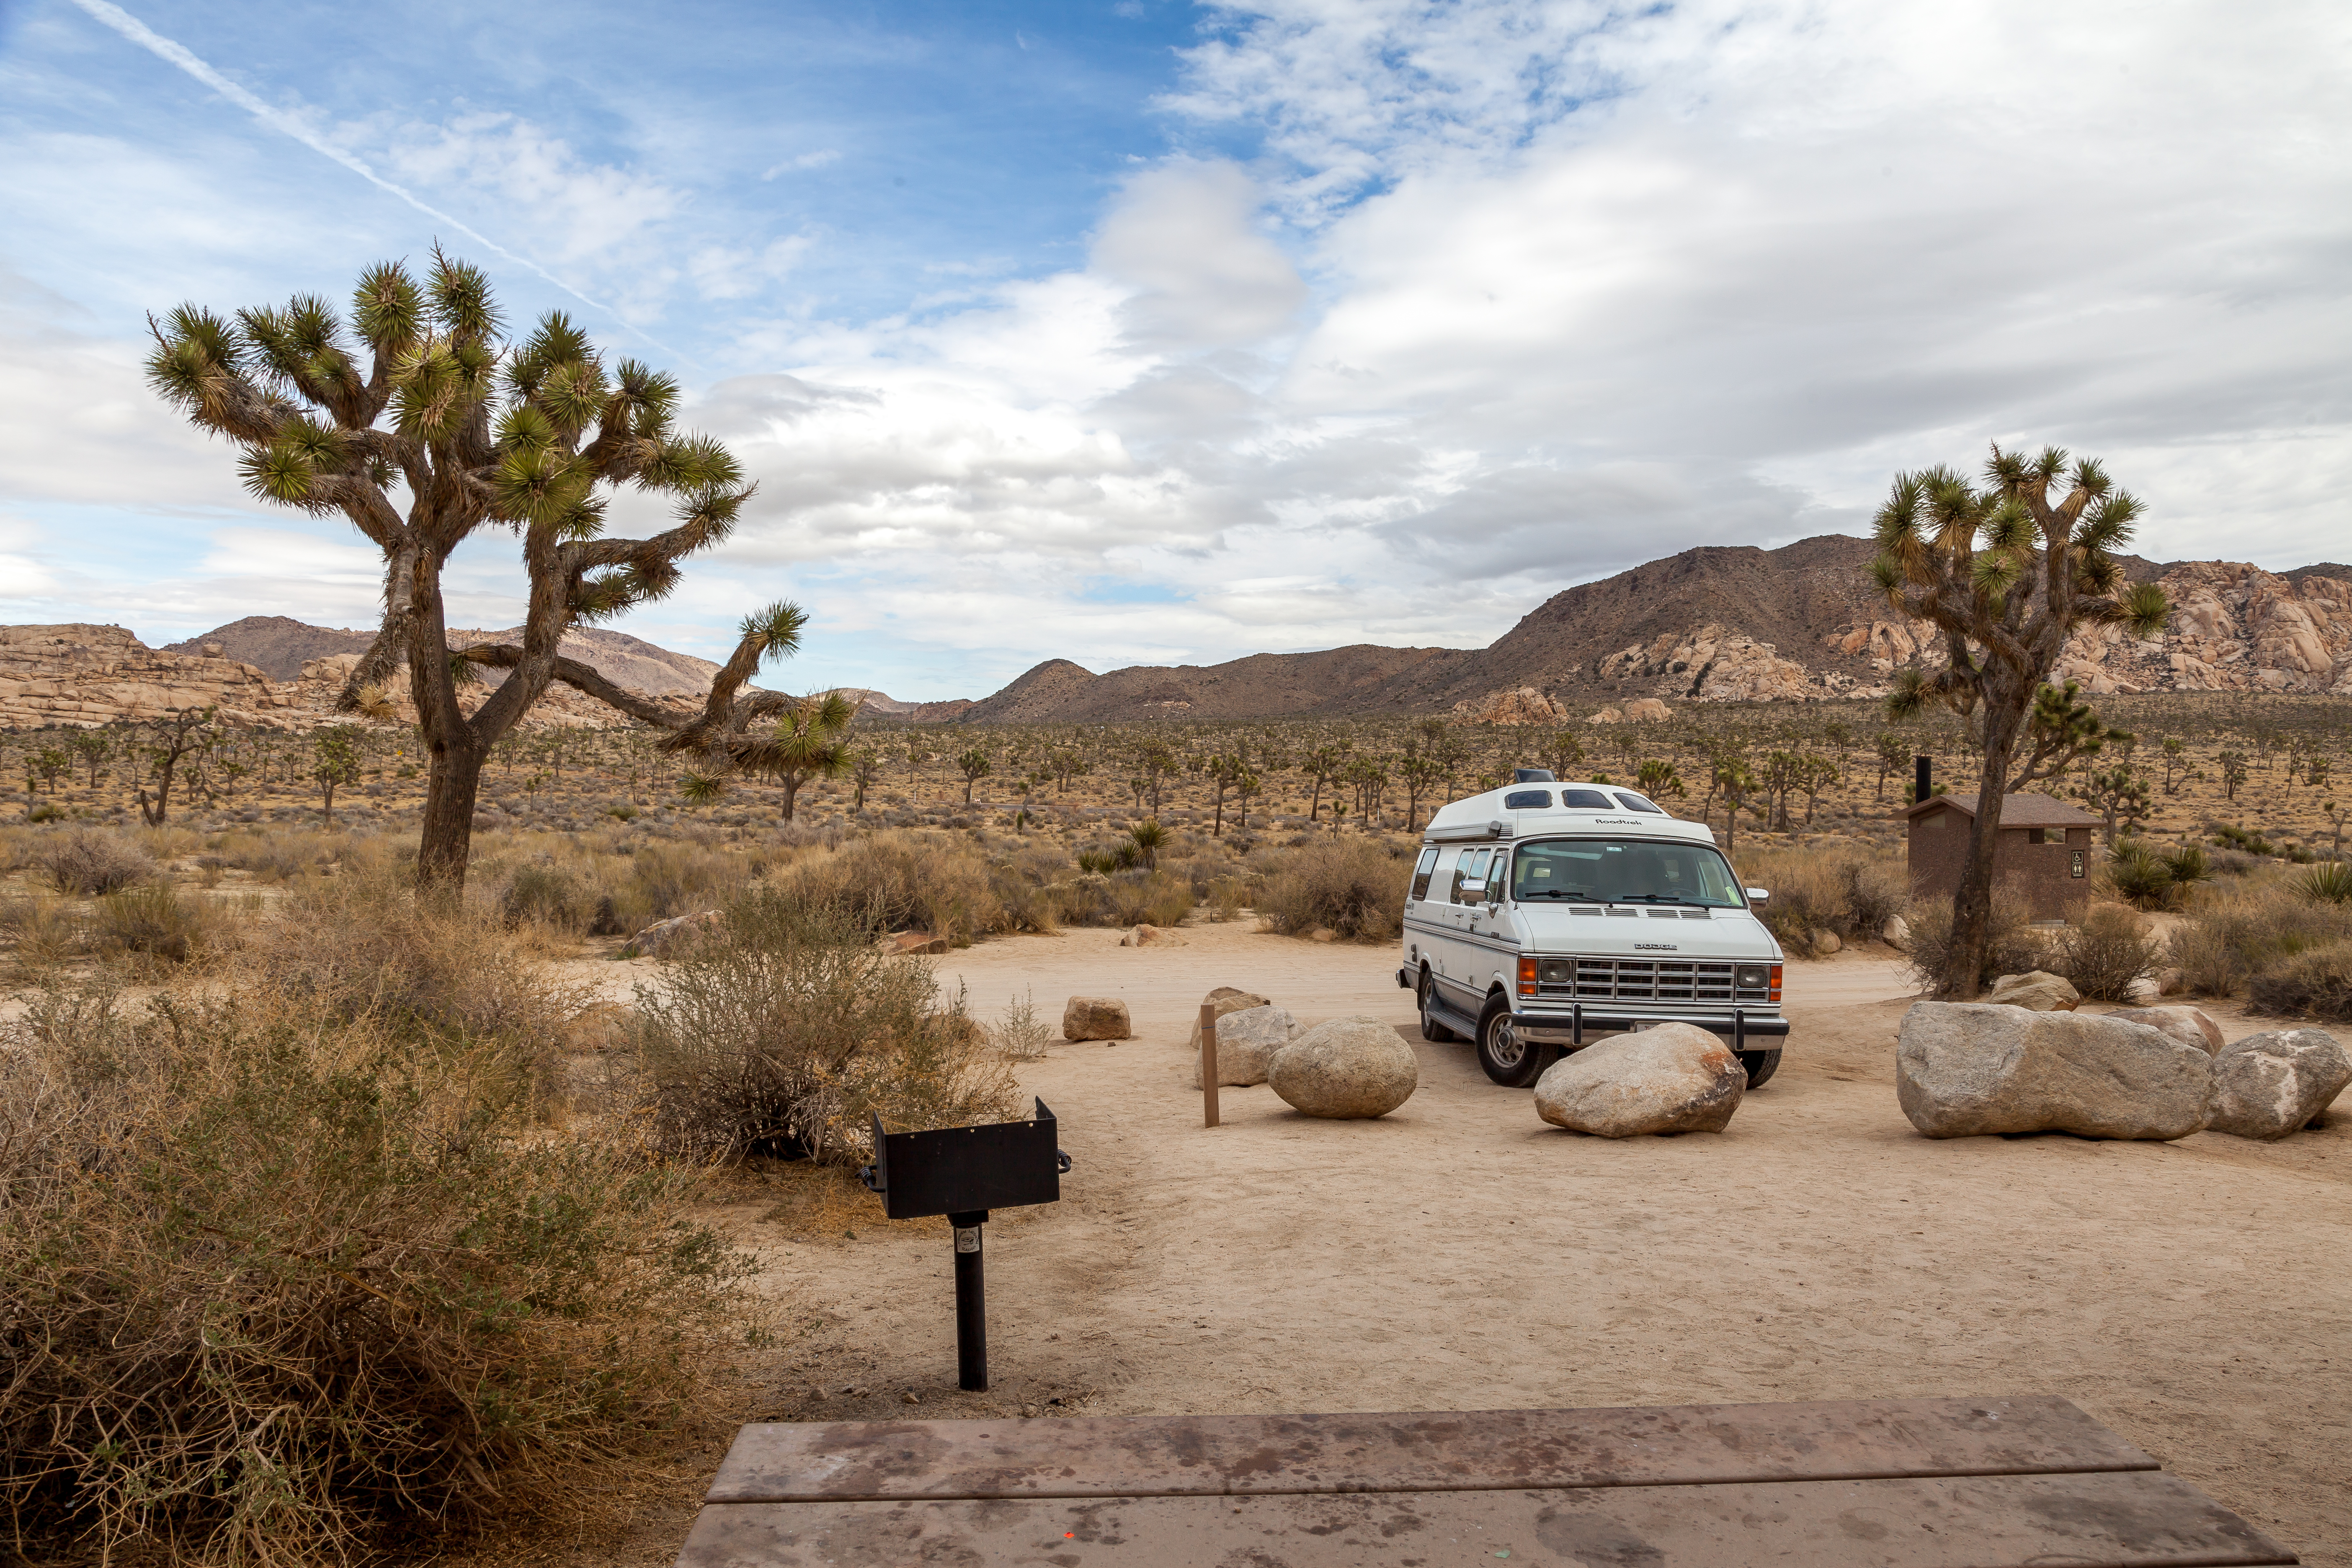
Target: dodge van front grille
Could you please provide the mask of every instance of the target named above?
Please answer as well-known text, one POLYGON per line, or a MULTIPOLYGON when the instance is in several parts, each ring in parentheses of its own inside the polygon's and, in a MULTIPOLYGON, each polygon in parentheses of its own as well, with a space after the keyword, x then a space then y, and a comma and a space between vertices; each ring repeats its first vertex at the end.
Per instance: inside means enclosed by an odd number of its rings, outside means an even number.
POLYGON ((1769 984, 1736 985, 1738 964, 1732 962, 1578 958, 1543 960, 1539 964, 1538 996, 1565 1001, 1715 1004, 1722 1005, 1768 1003, 1769 984))

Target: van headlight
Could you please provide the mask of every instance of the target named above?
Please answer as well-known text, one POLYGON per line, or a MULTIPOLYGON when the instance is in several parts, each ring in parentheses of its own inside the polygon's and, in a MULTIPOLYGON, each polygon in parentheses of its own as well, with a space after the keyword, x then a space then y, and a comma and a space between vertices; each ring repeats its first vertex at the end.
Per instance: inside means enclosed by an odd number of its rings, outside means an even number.
POLYGON ((1767 987, 1769 981, 1769 972, 1767 966, 1760 964, 1738 966, 1737 974, 1737 984, 1739 988, 1761 990, 1767 987))

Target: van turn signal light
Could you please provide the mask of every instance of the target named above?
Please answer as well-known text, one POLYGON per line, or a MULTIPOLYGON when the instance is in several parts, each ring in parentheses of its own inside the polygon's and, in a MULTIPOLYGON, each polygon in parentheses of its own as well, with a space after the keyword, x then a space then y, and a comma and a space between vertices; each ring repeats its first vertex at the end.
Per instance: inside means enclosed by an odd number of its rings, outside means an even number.
POLYGON ((1538 958, 1523 954, 1517 961, 1517 992, 1521 996, 1533 997, 1538 994, 1538 958))
POLYGON ((1780 963, 1770 964, 1768 1000, 1776 1004, 1781 1000, 1783 965, 1780 963))

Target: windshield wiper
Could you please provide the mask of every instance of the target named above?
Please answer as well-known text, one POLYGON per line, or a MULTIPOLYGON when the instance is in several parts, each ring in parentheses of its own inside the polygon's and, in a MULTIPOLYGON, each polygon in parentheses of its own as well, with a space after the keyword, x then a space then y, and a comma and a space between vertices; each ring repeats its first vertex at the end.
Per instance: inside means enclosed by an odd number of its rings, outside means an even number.
POLYGON ((1668 903, 1696 907, 1707 907, 1694 900, 1685 899, 1676 895, 1649 894, 1623 895, 1611 901, 1621 902, 1668 903))
POLYGON ((1591 900, 1592 895, 1581 889, 1546 889, 1529 891, 1517 896, 1522 900, 1539 898, 1591 900))

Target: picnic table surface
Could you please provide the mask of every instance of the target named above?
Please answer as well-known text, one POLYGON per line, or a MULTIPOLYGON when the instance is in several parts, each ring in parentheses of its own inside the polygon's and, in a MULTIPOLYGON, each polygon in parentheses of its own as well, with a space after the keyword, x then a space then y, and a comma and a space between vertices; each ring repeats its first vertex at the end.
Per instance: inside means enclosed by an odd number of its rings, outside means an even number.
POLYGON ((1838 1568, 2000 1568, 2009 1564, 2282 1564, 2296 1557, 2058 1396, 2021 1396, 1585 1409, 1039 1418, 751 1425, 739 1432, 678 1560, 679 1568, 776 1568, 910 1563, 1162 1568, 1419 1568, 1504 1562, 1617 1568, 1778 1563, 1838 1568))

